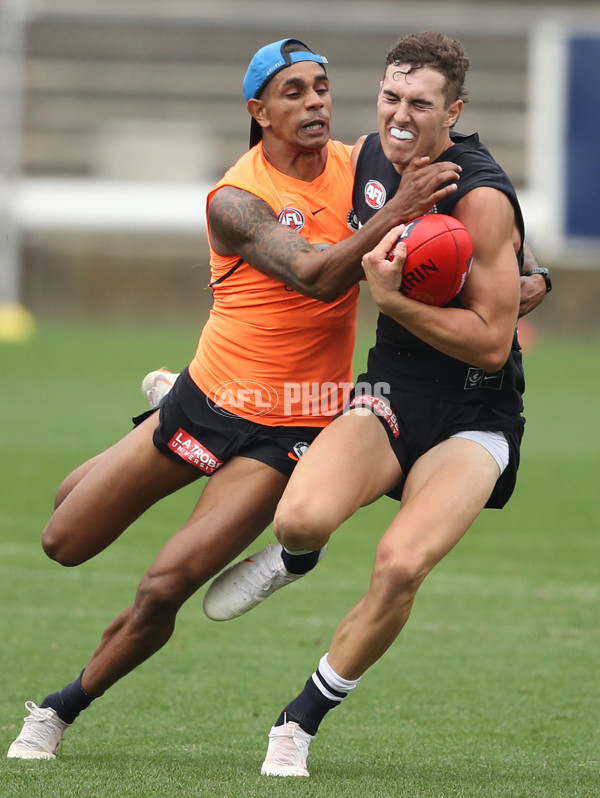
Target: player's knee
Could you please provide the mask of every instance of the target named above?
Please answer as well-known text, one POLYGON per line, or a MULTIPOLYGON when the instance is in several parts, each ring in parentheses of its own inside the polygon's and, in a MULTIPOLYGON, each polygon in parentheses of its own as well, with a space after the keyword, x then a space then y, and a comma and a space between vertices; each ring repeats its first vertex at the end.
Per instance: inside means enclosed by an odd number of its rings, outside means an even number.
POLYGON ((43 531, 41 540, 44 553, 51 559, 66 567, 73 567, 81 564, 84 560, 71 544, 69 535, 65 535, 62 530, 51 520, 43 531))
POLYGON ((306 502, 301 505, 290 501, 286 501, 284 496, 277 509, 273 525, 276 536, 281 544, 291 550, 319 550, 327 543, 334 528, 329 522, 325 514, 318 513, 313 506, 308 506, 306 502))
POLYGON ((412 600, 427 574, 429 570, 425 561, 420 553, 409 549, 391 550, 381 546, 377 551, 371 584, 373 588, 380 597, 383 604, 390 606, 398 602, 402 603, 412 600))
POLYGON ((148 573, 142 578, 137 591, 133 609, 133 615, 140 626, 156 625, 163 625, 165 621, 174 622, 175 617, 186 596, 181 581, 175 574, 163 572, 159 574, 148 573))

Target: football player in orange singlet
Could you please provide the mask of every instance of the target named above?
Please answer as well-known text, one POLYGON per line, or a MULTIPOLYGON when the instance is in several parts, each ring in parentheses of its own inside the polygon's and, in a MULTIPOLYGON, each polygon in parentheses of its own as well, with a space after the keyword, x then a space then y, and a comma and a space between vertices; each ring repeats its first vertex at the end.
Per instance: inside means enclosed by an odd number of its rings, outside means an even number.
POLYGON ((361 259, 392 226, 423 213, 454 190, 460 173, 454 164, 418 159, 405 171, 399 192, 374 219, 353 234, 351 223, 352 172, 349 147, 330 140, 331 99, 324 58, 296 40, 284 40, 261 47, 251 61, 243 84, 251 121, 251 148, 211 191, 207 208, 214 306, 199 342, 197 355, 160 406, 114 446, 76 469, 59 488, 55 509, 42 535, 45 554, 65 566, 76 566, 102 551, 155 502, 204 475, 210 477, 188 521, 170 537, 139 584, 134 600, 105 630, 98 647, 77 679, 37 704, 27 701, 28 717, 7 755, 12 758, 51 759, 67 727, 89 703, 162 647, 171 636, 179 608, 201 586, 247 547, 269 523, 296 460, 341 406, 350 380, 358 280, 362 277, 361 259))

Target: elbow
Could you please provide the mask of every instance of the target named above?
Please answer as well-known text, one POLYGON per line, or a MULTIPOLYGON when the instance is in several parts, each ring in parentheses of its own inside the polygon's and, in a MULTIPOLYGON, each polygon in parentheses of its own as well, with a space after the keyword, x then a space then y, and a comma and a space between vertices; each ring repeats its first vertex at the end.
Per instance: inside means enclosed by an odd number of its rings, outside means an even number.
POLYGON ((313 297, 327 304, 333 303, 335 301, 340 297, 343 291, 329 287, 324 287, 319 290, 318 295, 313 297))
POLYGON ((305 282, 296 286, 296 290, 308 297, 329 304, 337 300, 347 290, 347 287, 334 286, 322 280, 318 279, 312 282, 305 282))
POLYGON ((291 286, 304 295, 325 303, 333 303, 359 282, 360 275, 352 271, 348 266, 340 267, 335 263, 331 264, 321 259, 313 259, 298 266, 294 271, 294 281, 291 286))
POLYGON ((482 354, 477 363, 473 364, 481 368, 486 372, 491 374, 500 371, 505 365, 510 353, 510 347, 499 347, 486 352, 482 354))

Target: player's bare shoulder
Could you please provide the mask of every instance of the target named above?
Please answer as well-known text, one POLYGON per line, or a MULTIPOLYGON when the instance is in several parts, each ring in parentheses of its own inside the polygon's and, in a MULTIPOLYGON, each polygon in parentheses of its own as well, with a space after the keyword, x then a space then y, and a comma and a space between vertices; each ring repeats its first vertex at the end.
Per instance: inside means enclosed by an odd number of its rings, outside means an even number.
POLYGON ((211 243, 220 251, 224 248, 230 248, 234 253, 238 242, 251 240, 257 236, 262 225, 266 223, 277 224, 277 219, 273 211, 268 204, 255 195, 242 189, 227 185, 220 188, 211 199, 208 209, 208 218, 210 229, 211 243))

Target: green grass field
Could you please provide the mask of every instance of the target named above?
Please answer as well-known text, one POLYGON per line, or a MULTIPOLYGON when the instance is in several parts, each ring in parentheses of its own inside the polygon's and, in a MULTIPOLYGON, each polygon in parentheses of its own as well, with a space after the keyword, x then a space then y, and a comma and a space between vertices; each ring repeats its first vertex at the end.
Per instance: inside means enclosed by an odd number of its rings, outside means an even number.
MULTIPOLYGON (((213 624, 203 615, 200 594, 183 607, 174 637, 162 651, 98 700, 66 735, 56 762, 28 762, 1 758, 21 726, 26 698, 36 701, 75 678, 97 644, 104 626, 132 600, 138 580, 162 543, 190 512, 199 486, 193 486, 153 509, 110 549, 80 568, 64 569, 44 557, 38 542, 60 480, 69 470, 128 431, 130 416, 146 408, 138 386, 143 373, 162 364, 178 369, 191 358, 197 329, 43 324, 32 342, 18 345, 0 344, 2 469, 0 519, 0 796, 122 797, 129 796, 204 796, 208 798, 262 798, 266 796, 469 798, 570 798, 600 795, 599 734, 600 591, 597 481, 600 476, 599 341, 543 337, 526 358, 528 419, 519 484, 507 509, 483 513, 459 547, 425 581, 407 629, 342 707, 329 715, 311 748, 310 779, 268 779, 259 775, 268 730, 283 705, 297 693, 325 650, 339 619, 365 589, 378 536, 397 506, 387 498, 359 513, 338 532, 318 570, 247 616, 226 624, 213 624)), ((360 341, 358 360, 363 361, 368 339, 360 341)))

